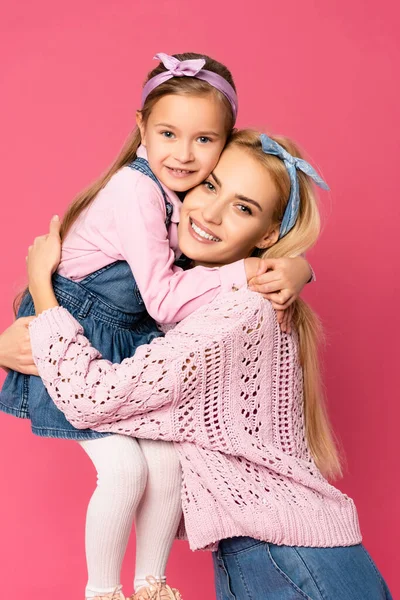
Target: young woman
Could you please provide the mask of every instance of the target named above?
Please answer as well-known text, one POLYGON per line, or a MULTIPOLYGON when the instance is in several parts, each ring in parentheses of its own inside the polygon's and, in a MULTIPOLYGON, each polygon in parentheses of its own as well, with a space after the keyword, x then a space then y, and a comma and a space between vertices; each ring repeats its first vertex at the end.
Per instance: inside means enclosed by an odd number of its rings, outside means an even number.
MULTIPOLYGON (((362 545, 355 504, 326 480, 340 473, 340 466, 323 405, 317 363, 317 319, 302 301, 296 300, 293 333, 281 333, 271 304, 245 287, 219 295, 212 303, 194 312, 163 337, 139 348, 134 357, 114 366, 89 344, 78 322, 56 301, 50 279, 60 257, 57 223, 53 221, 51 234, 37 239, 28 256, 29 284, 38 317, 30 325, 33 354, 40 374, 52 398, 75 427, 110 431, 130 436, 175 441, 183 472, 183 505, 187 535, 192 549, 213 549, 218 600, 261 598, 329 600, 377 600, 391 597, 388 588, 362 545)), ((236 132, 209 178, 186 196, 179 226, 180 249, 198 265, 221 266, 251 255, 290 256, 302 254, 317 240, 320 222, 310 179, 323 184, 292 143, 248 131, 236 132)))

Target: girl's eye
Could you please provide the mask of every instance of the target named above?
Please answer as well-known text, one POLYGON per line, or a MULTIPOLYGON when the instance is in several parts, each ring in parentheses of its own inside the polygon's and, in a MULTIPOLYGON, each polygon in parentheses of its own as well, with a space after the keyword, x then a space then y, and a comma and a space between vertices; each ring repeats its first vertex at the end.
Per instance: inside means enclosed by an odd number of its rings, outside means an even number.
POLYGON ((210 138, 205 136, 202 136, 198 138, 198 140, 201 144, 205 144, 212 141, 211 140, 210 138))
POLYGON ((244 205, 237 205, 238 208, 240 212, 247 214, 252 215, 252 211, 248 206, 244 205))
POLYGON ((215 187, 211 182, 206 180, 206 181, 203 182, 203 185, 210 191, 216 191, 215 187))
POLYGON ((161 132, 161 135, 168 139, 172 139, 174 136, 174 134, 170 131, 165 131, 161 132))

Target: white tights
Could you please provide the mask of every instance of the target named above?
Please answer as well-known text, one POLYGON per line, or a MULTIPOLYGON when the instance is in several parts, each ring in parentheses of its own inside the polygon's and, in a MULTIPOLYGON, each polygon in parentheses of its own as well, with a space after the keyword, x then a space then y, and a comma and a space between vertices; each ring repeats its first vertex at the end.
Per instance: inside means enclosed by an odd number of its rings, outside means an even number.
POLYGON ((179 461, 172 443, 159 441, 143 440, 139 442, 135 439, 120 435, 111 436, 79 442, 92 461, 97 471, 97 486, 88 506, 86 526, 86 552, 88 572, 88 581, 85 597, 90 598, 120 589, 120 575, 122 563, 134 519, 136 527, 136 564, 134 586, 136 590, 143 585, 148 574, 163 580, 169 554, 181 517, 181 475, 179 461))

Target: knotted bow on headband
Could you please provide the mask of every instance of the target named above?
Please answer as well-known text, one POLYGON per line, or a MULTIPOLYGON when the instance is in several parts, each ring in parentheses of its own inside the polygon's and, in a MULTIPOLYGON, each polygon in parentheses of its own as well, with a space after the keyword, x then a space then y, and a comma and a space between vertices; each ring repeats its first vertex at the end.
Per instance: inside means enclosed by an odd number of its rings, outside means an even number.
POLYGON ((238 103, 236 92, 226 79, 216 73, 203 68, 206 63, 204 58, 181 61, 174 57, 163 53, 157 53, 154 58, 161 61, 167 70, 160 73, 152 78, 145 84, 142 94, 142 108, 148 95, 157 87, 166 81, 174 77, 194 77, 205 81, 221 92, 227 98, 230 103, 234 117, 236 120, 238 103))
POLYGON ((160 60, 163 64, 173 76, 193 76, 197 75, 204 66, 206 62, 205 58, 180 61, 174 57, 164 53, 160 53, 155 56, 155 58, 160 60))
POLYGON ((289 199, 285 210, 280 229, 279 239, 286 235, 294 226, 297 220, 299 211, 300 204, 299 183, 296 170, 300 170, 308 176, 320 187, 325 190, 329 190, 328 186, 311 165, 306 161, 300 158, 293 156, 283 148, 280 144, 273 140, 265 134, 261 134, 260 138, 263 152, 267 154, 275 155, 283 161, 288 172, 291 186, 289 199))

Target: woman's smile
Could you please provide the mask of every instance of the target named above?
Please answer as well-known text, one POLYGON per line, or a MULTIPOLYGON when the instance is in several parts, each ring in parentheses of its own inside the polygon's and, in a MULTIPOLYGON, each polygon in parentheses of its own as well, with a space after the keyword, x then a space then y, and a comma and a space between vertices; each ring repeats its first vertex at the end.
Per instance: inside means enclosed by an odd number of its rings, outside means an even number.
POLYGON ((234 262, 244 257, 250 256, 255 248, 260 244, 265 248, 267 238, 275 227, 272 221, 272 214, 277 196, 276 187, 269 173, 262 164, 241 148, 229 145, 224 151, 217 166, 205 181, 187 194, 183 203, 178 231, 180 249, 187 257, 204 266, 215 267, 234 262))
POLYGON ((200 225, 200 223, 193 218, 189 218, 189 231, 194 239, 195 239, 202 243, 210 243, 221 242, 222 240, 215 235, 211 230, 204 226, 200 225))

